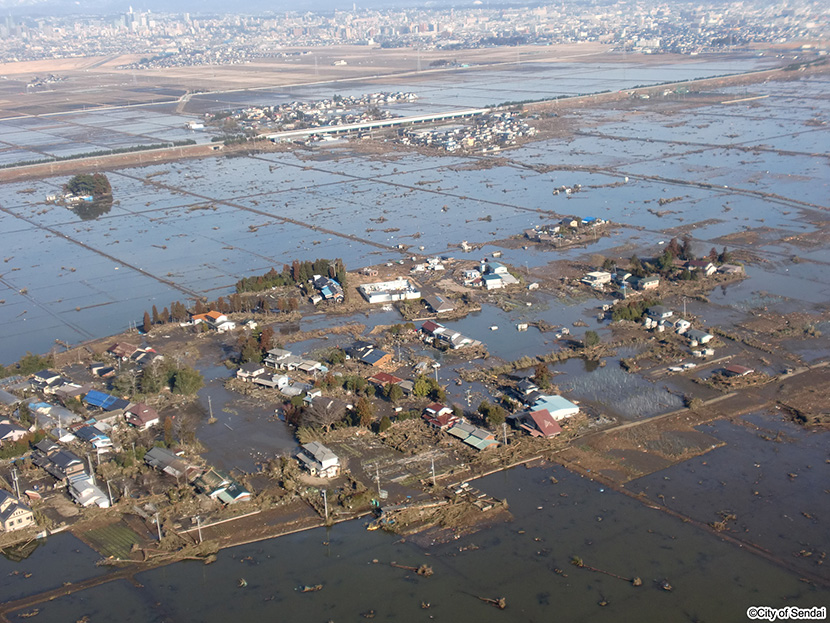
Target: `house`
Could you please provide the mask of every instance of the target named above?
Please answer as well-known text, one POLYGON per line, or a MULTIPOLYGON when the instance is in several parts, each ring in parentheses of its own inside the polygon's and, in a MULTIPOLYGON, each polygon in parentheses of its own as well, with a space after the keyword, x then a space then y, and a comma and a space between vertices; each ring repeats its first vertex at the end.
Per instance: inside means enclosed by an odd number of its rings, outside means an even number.
POLYGON ((360 359, 361 362, 376 367, 381 367, 391 363, 392 361, 392 357, 391 353, 388 353, 379 349, 372 349, 363 355, 360 359))
POLYGON ((26 528, 35 525, 34 515, 31 508, 21 502, 10 493, 4 490, 0 490, 0 526, 4 532, 10 532, 26 528))
POLYGON ((539 390, 538 386, 528 378, 522 378, 513 390, 514 395, 523 402, 531 394, 539 390))
POLYGON ((72 452, 47 439, 43 439, 35 445, 35 451, 32 455, 33 463, 44 469, 58 480, 67 481, 86 473, 83 460, 72 452))
POLYGON ((80 422, 82 418, 68 409, 59 405, 43 402, 30 402, 29 407, 35 418, 37 425, 44 429, 48 429, 52 427, 59 429, 65 429, 74 423, 80 422))
POLYGON ((392 385, 397 385, 403 382, 403 379, 385 372, 378 372, 366 379, 371 383, 381 388, 391 384, 392 385))
POLYGON ((729 264, 723 264, 718 268, 718 272, 725 274, 743 274, 744 270, 743 266, 739 265, 729 264))
POLYGON ((249 382, 255 377, 265 373, 265 368, 262 364, 253 362, 248 362, 243 364, 236 372, 236 377, 249 382))
POLYGON ((589 286, 596 288, 611 282, 612 277, 611 273, 603 271, 594 271, 586 274, 581 281, 589 286))
POLYGON ((685 336, 690 340, 691 345, 695 346, 699 344, 702 345, 707 343, 714 339, 713 335, 701 330, 695 329, 690 329, 685 332, 685 336))
POLYGON ((2 420, 0 423, 0 445, 4 443, 13 443, 18 441, 28 434, 27 430, 18 425, 13 423, 9 420, 2 420))
POLYGON ((643 291, 652 290, 659 287, 660 279, 658 275, 651 275, 640 278, 636 277, 631 278, 631 283, 634 288, 643 291))
POLYGON ((691 260, 686 263, 686 267, 691 271, 701 271, 704 275, 709 276, 717 272, 717 267, 715 267, 713 263, 707 260, 691 260))
POLYGON ((13 407, 22 400, 14 395, 4 390, 0 389, 0 405, 8 407, 13 407))
POLYGON ((546 409, 538 409, 536 410, 524 412, 518 415, 515 420, 520 428, 526 431, 533 436, 549 438, 555 437, 561 433, 562 429, 552 414, 546 409))
POLYGON ((228 505, 251 500, 251 493, 235 480, 232 480, 230 484, 216 494, 216 499, 223 503, 228 505))
POLYGON ((279 348, 268 350, 264 363, 270 366, 277 368, 282 367, 282 363, 288 358, 292 356, 291 351, 279 348))
POLYGON ((492 432, 474 426, 468 423, 460 421, 447 430, 448 433, 478 450, 483 450, 498 446, 498 444, 492 432))
POLYGON ((125 412, 125 419, 127 424, 143 431, 159 424, 160 420, 160 416, 156 410, 142 402, 130 405, 125 412))
POLYGON ((426 422, 439 429, 445 430, 454 426, 462 420, 453 413, 452 409, 440 403, 432 403, 426 407, 422 416, 426 422))
POLYGON ((225 314, 214 310, 208 312, 203 314, 196 314, 192 316, 192 321, 194 324, 205 323, 214 330, 220 333, 226 332, 236 328, 236 323, 229 320, 225 314))
POLYGON ((90 365, 90 372, 94 375, 100 378, 107 378, 115 376, 117 371, 114 367, 106 365, 102 363, 98 362, 90 365))
POLYGON ((108 497, 94 482, 90 477, 85 474, 84 475, 70 480, 69 487, 69 493, 73 500, 78 504, 84 507, 95 505, 101 508, 110 508, 110 501, 108 497))
POLYGON ((189 464, 165 448, 158 447, 154 447, 145 453, 144 460, 147 465, 172 476, 177 479, 184 477, 188 478, 196 472, 197 468, 189 464))
POLYGON ((98 407, 107 412, 122 410, 128 407, 130 403, 128 401, 97 390, 90 390, 85 396, 83 401, 89 406, 98 407))
POLYGON ((678 334, 683 334, 691 328, 691 323, 684 319, 680 318, 674 321, 673 326, 674 331, 678 334))
POLYGON ((317 289, 321 297, 325 300, 333 300, 336 302, 342 302, 344 299, 344 293, 341 284, 335 280, 325 276, 318 275, 314 275, 312 281, 313 286, 317 289))
POLYGON ((547 410, 556 421, 560 421, 568 417, 575 415, 579 412, 579 407, 575 404, 560 396, 554 396, 542 395, 532 404, 532 410, 536 411, 543 410, 547 410))
POLYGON ((59 399, 65 403, 65 401, 74 399, 81 400, 84 395, 94 388, 90 382, 83 385, 78 385, 74 383, 67 383, 55 389, 52 393, 59 399))
POLYGON ((661 320, 665 320, 673 315, 673 311, 661 305, 657 305, 655 306, 649 307, 646 311, 647 316, 652 319, 657 321, 661 320))
POLYGON ((113 444, 110 438, 105 434, 93 426, 84 426, 74 431, 74 435, 81 440, 91 444, 95 449, 99 451, 106 448, 111 448, 113 444))
POLYGON ((304 467, 314 476, 325 478, 332 478, 337 477, 340 473, 341 468, 339 458, 329 449, 319 442, 315 441, 303 445, 296 456, 302 466, 304 467))
POLYGON ((497 262, 485 261, 482 265, 482 273, 491 274, 502 275, 506 275, 510 273, 507 268, 503 263, 497 262))
POLYGON ((37 389, 44 390, 59 383, 61 379, 61 375, 55 371, 44 369, 34 374, 31 380, 32 385, 37 389))
POLYGON ((740 377, 748 375, 754 372, 754 369, 743 366, 736 364, 730 364, 724 368, 722 373, 726 376, 731 377, 740 377))
POLYGON ((437 314, 451 312, 454 308, 453 304, 437 294, 433 294, 431 295, 423 295, 422 299, 426 304, 427 306, 432 312, 437 314))
POLYGON ((125 342, 118 342, 107 349, 107 352, 114 357, 123 361, 127 361, 139 348, 138 346, 125 342))
POLYGON ((193 480, 193 484, 199 492, 204 494, 214 500, 234 482, 232 478, 226 473, 211 467, 193 480))
POLYGON ((489 273, 482 276, 482 281, 486 289, 489 290, 500 289, 504 287, 504 282, 502 276, 495 274, 489 273))

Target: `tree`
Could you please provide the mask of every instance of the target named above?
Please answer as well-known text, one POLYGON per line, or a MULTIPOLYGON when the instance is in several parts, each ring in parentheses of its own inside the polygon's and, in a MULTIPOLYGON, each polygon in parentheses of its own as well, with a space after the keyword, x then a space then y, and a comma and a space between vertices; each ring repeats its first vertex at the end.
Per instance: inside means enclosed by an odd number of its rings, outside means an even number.
POLYGON ((661 272, 665 274, 673 267, 674 257, 668 247, 664 252, 658 259, 658 266, 661 272))
POLYGON ((416 379, 413 389, 413 394, 418 397, 424 397, 428 395, 431 388, 428 381, 424 376, 421 376, 416 379))
POLYGON ((240 362, 243 363, 254 362, 259 363, 262 359, 262 351, 258 342, 253 336, 248 336, 243 343, 240 354, 240 362))
POLYGON ((265 326, 259 336, 259 345, 262 352, 265 353, 273 347, 274 333, 274 329, 270 326, 265 326))
POLYGON ((399 385, 390 383, 386 385, 384 392, 386 396, 391 402, 396 403, 403 398, 403 390, 399 385))
POLYGON ((137 386, 136 371, 132 369, 125 369, 114 377, 111 383, 111 390, 118 395, 123 396, 133 396, 136 392, 137 386))
POLYGON ((551 376, 550 371, 546 363, 540 362, 535 366, 533 378, 537 386, 545 390, 550 384, 550 380, 551 376))
POLYGON ((333 348, 329 353, 327 360, 332 365, 342 365, 345 361, 345 354, 342 349, 338 348, 333 348))
POLYGON ((170 416, 166 416, 163 421, 164 444, 168 447, 172 446, 175 441, 173 433, 173 418, 170 416))
POLYGON ((142 331, 145 333, 149 333, 151 329, 152 325, 150 315, 146 310, 144 313, 142 331))
POLYGON ((591 347, 595 346, 600 343, 600 338, 597 332, 592 330, 587 330, 585 334, 583 342, 586 347, 591 347))
POLYGON ((384 415, 381 419, 378 426, 378 432, 382 433, 392 427, 392 422, 388 416, 384 415))
POLYGON ((732 259, 731 255, 728 251, 726 247, 724 247, 721 253, 718 258, 720 263, 727 263, 731 261, 732 259))
POLYGON ((601 267, 603 271, 612 272, 616 269, 616 264, 614 260, 610 258, 605 257, 601 267))
POLYGON ((173 377, 173 392, 185 395, 193 395, 203 386, 204 380, 200 372, 190 367, 183 367, 176 370, 173 377))
POLYGON ((712 247, 709 253, 709 258, 708 256, 709 261, 713 263, 714 264, 718 263, 719 254, 718 253, 715 247, 712 247))
POLYGON ((479 405, 478 410, 481 415, 493 426, 501 425, 506 420, 506 412, 501 406, 492 404, 486 400, 479 405))
POLYGON ((360 397, 355 406, 356 415, 361 426, 368 427, 374 418, 375 412, 373 403, 367 397, 360 397))
POLYGON ((338 400, 322 397, 313 400, 312 403, 303 410, 300 420, 303 426, 307 426, 323 428, 327 430, 333 425, 343 420, 346 413, 346 408, 344 403, 338 400))
POLYGON ((639 277, 645 277, 645 272, 642 263, 636 254, 631 256, 630 261, 630 270, 633 275, 639 277))
POLYGON ((158 394, 163 388, 165 379, 158 364, 151 364, 144 368, 144 369, 139 380, 139 386, 142 394, 158 394))
POLYGON ((681 254, 682 259, 689 261, 695 259, 695 255, 693 250, 691 237, 687 235, 683 237, 682 249, 681 254))
POLYGON ((155 304, 152 307, 152 324, 155 325, 160 324, 160 318, 159 313, 155 304))

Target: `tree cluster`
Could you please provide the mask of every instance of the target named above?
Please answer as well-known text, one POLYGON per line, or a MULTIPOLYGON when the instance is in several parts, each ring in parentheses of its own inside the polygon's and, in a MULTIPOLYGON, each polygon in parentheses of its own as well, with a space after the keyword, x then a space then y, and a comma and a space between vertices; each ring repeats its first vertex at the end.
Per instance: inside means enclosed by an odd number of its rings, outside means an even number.
POLYGON ((64 187, 65 192, 80 196, 90 195, 96 200, 111 196, 112 194, 112 189, 108 179, 103 173, 96 173, 94 174, 80 174, 71 178, 64 187))
POLYGON ((47 368, 53 365, 54 361, 51 356, 44 357, 27 352, 24 356, 19 359, 17 363, 6 366, 0 365, 0 378, 16 375, 26 376, 47 368))
POLYGON ((418 397, 428 397, 433 400, 438 401, 442 401, 446 399, 446 392, 434 378, 424 375, 420 375, 415 381, 413 390, 413 394, 418 397))
POLYGON ((612 321, 618 321, 622 320, 637 321, 641 319, 649 307, 659 304, 659 300, 655 299, 643 299, 645 300, 631 301, 617 305, 613 308, 612 315, 612 321))
POLYGON ((263 275, 243 278, 236 283, 236 293, 251 292, 258 292, 277 287, 290 286, 307 283, 314 275, 327 276, 337 281, 345 290, 346 272, 345 265, 341 259, 330 260, 326 259, 316 259, 314 262, 294 260, 291 265, 284 265, 282 271, 278 272, 273 268, 263 275))
POLYGON ((506 416, 506 411, 499 405, 493 404, 486 400, 485 400, 478 406, 478 411, 486 420, 490 425, 495 426, 500 425, 505 422, 506 416))

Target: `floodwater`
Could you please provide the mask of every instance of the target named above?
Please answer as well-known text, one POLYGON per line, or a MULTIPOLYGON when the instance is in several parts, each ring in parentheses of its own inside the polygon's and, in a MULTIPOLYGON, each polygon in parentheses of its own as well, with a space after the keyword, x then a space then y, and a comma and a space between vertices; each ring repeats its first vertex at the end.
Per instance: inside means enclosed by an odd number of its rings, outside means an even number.
POLYGON ((714 621, 743 620, 748 605, 821 605, 830 599, 828 591, 815 588, 766 561, 712 537, 701 530, 559 468, 517 468, 482 479, 476 484, 485 492, 508 500, 513 520, 449 542, 426 547, 382 532, 367 532, 359 520, 227 550, 210 566, 190 561, 138 574, 140 588, 123 580, 39 605, 39 622, 107 618, 116 610, 124 623, 190 621, 207 623, 225 620, 230 602, 238 621, 280 620, 327 621, 356 620, 373 610, 375 620, 396 621, 573 621, 610 621, 631 620, 714 621), (628 582, 570 565, 571 557, 580 556, 585 564, 629 578, 639 576, 644 584, 636 588, 628 582), (413 566, 429 563, 435 574, 427 578, 387 565, 391 562, 413 566), (475 597, 507 598, 507 611, 500 612, 475 597), (320 592, 302 594, 298 586, 323 584, 320 592), (674 587, 670 593, 658 587, 664 579, 674 587), (245 588, 237 587, 240 577, 248 582, 245 588))
MULTIPOLYGON (((589 246, 562 252, 509 249, 503 258, 518 268, 539 269, 555 258, 573 259, 630 242, 647 249, 685 229, 694 235, 701 252, 725 245, 763 253, 771 262, 750 268, 750 275, 762 273, 765 290, 798 300, 822 304, 830 294, 826 252, 779 242, 786 236, 809 235, 817 228, 817 206, 826 201, 830 172, 827 158, 813 155, 818 143, 827 139, 828 126, 806 123, 826 115, 827 83, 809 79, 800 84, 802 99, 795 101, 779 84, 752 85, 752 92, 771 96, 745 105, 699 107, 691 112, 646 112, 633 119, 625 112, 604 109, 573 114, 591 120, 590 136, 537 142, 507 153, 512 161, 530 166, 593 165, 594 171, 554 170, 544 173, 512 165, 469 170, 470 157, 427 158, 418 154, 399 154, 371 160, 351 153, 347 148, 200 160, 131 168, 109 173, 116 201, 108 213, 93 221, 84 221, 66 208, 44 205, 44 197, 58 190, 65 177, 0 186, 0 245, 4 249, 0 290, 0 322, 16 329, 0 335, 0 352, 6 363, 28 351, 48 351, 57 339, 71 343, 123 330, 153 304, 162 307, 174 300, 223 294, 240 276, 256 274, 299 258, 341 257, 351 269, 408 256, 396 245, 425 246, 425 254, 456 254, 461 240, 480 243, 510 237, 557 214, 594 215, 628 226, 589 246), (579 194, 553 196, 553 188, 582 184, 579 194), (783 124, 798 130, 787 136, 787 151, 777 150, 783 124), (734 233, 757 236, 757 242, 730 241, 734 233), (740 151, 723 144, 752 145, 753 151, 740 151), (761 196, 772 191, 782 199, 761 196), (804 261, 789 261, 797 253, 804 261)), ((753 277, 741 289, 759 289, 753 277)))

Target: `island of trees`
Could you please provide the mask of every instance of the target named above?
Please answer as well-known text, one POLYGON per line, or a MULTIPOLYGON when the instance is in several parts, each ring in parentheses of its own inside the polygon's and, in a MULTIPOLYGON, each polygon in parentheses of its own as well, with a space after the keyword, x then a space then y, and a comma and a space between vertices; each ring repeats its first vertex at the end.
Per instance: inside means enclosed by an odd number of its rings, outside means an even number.
POLYGON ((106 175, 99 173, 93 174, 80 174, 71 178, 64 187, 65 193, 77 196, 92 196, 95 201, 113 197, 111 185, 106 175))

